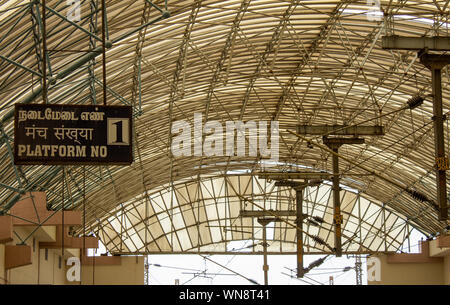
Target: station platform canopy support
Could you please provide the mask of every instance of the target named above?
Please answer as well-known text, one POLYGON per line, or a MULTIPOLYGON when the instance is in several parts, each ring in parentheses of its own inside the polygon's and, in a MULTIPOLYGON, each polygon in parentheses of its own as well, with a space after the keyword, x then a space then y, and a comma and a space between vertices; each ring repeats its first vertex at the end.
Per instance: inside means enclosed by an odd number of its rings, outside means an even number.
POLYGON ((439 209, 439 220, 444 221, 448 219, 447 189, 446 188, 446 171, 449 167, 448 156, 445 155, 444 136, 444 122, 446 118, 443 114, 442 93, 441 71, 446 65, 450 64, 450 55, 435 53, 432 54, 428 51, 442 51, 440 52, 450 51, 450 37, 443 37, 439 36, 431 37, 413 37, 391 36, 384 36, 382 39, 382 45, 383 49, 411 50, 417 50, 420 62, 431 71, 432 81, 433 112, 435 147, 435 162, 437 193, 437 198, 439 209))
POLYGON ((335 249, 336 257, 342 257, 342 226, 343 218, 340 207, 340 189, 339 164, 338 151, 340 146, 347 144, 364 144, 364 139, 359 136, 380 136, 384 135, 384 130, 382 126, 365 126, 361 125, 353 126, 333 125, 335 126, 323 125, 312 126, 304 125, 297 126, 297 131, 299 134, 310 135, 322 135, 323 139, 323 143, 329 147, 334 152, 332 158, 333 176, 332 180, 333 184, 333 208, 334 212, 333 219, 335 235, 335 249))

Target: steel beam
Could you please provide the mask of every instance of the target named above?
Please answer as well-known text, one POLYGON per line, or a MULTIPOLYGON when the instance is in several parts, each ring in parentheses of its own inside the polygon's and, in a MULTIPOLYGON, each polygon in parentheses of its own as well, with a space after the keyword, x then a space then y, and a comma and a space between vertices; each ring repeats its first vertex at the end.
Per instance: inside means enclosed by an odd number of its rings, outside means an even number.
MULTIPOLYGON (((324 137, 323 139, 323 143, 333 149, 334 147, 338 148, 342 145, 349 144, 364 144, 365 140, 362 138, 332 138, 324 137)), ((339 175, 339 172, 333 172, 333 175, 339 175)))
POLYGON ((258 172, 258 177, 264 179, 280 180, 293 179, 317 180, 325 180, 330 178, 331 174, 324 172, 260 172, 259 174, 258 172))
MULTIPOLYGON (((99 37, 87 30, 80 26, 76 23, 70 20, 53 9, 51 7, 45 6, 45 9, 48 10, 56 16, 72 25, 73 26, 86 34, 91 37, 101 42, 102 42, 102 38, 99 37)), ((111 47, 111 45, 108 45, 108 47, 111 47)))
POLYGON ((304 273, 303 270, 303 214, 302 210, 303 198, 303 188, 299 188, 301 189, 296 189, 296 223, 297 229, 296 227, 297 247, 297 278, 302 278, 304 273))
POLYGON ((275 182, 275 186, 284 186, 291 187, 296 189, 304 187, 308 186, 307 185, 307 183, 300 183, 296 181, 288 180, 283 180, 275 182))
POLYGON ((323 138, 323 143, 329 147, 333 152, 332 157, 333 177, 332 181, 333 185, 332 190, 333 188, 333 221, 335 229, 335 245, 336 257, 342 257, 342 231, 343 217, 341 213, 340 206, 341 205, 340 198, 339 158, 338 151, 340 146, 346 144, 364 144, 364 138, 329 138, 325 136, 323 138))
POLYGON ((263 211, 251 211, 241 210, 239 216, 242 217, 283 217, 296 216, 296 211, 292 210, 276 211, 271 210, 263 211))
POLYGON ((444 221, 448 219, 447 194, 446 185, 446 170, 448 166, 448 160, 445 154, 444 131, 444 121, 442 101, 441 73, 441 69, 432 69, 433 100, 434 128, 436 164, 436 174, 437 196, 439 208, 439 220, 444 221), (444 164, 444 166, 439 166, 439 164, 444 164))
POLYGON ((441 69, 450 63, 450 55, 426 54, 420 54, 420 60, 422 64, 431 70, 432 78, 433 111, 435 148, 436 166, 437 202, 438 200, 439 212, 438 219, 444 221, 448 219, 447 189, 446 186, 446 171, 448 168, 448 158, 445 154, 445 145, 444 141, 445 137, 444 130, 444 124, 445 118, 443 114, 442 95, 442 88, 441 69))
MULTIPOLYGON (((97 47, 90 52, 81 57, 55 75, 53 79, 51 79, 50 83, 54 83, 58 80, 62 79, 69 75, 74 71, 96 57, 102 53, 102 47, 97 47)), ((27 104, 32 102, 36 97, 42 93, 42 86, 39 86, 36 88, 21 100, 17 102, 27 104)), ((1 123, 5 123, 14 116, 14 110, 11 110, 2 118, 1 123)))
MULTIPOLYGON (((111 252, 112 255, 171 255, 175 254, 192 255, 192 254, 199 255, 228 255, 233 256, 238 255, 243 256, 250 255, 254 255, 258 252, 251 251, 247 252, 231 251, 200 251, 194 250, 196 251, 151 251, 145 252, 146 251, 125 252, 127 251, 120 252, 122 251, 111 252)), ((347 255, 351 255, 355 254, 368 255, 375 254, 375 251, 349 251, 344 253, 347 255)), ((316 252, 312 251, 311 252, 305 251, 303 255, 332 255, 334 252, 320 251, 316 252)), ((296 255, 296 251, 288 251, 284 252, 278 251, 274 252, 270 251, 272 252, 267 252, 271 255, 296 255)), ((385 252, 388 253, 396 253, 394 252, 385 252)))
POLYGON ((263 227, 263 257, 264 259, 263 263, 264 279, 264 285, 268 285, 268 274, 269 266, 267 260, 267 243, 266 226, 271 222, 276 220, 273 218, 258 218, 258 223, 260 223, 263 227))
POLYGON ((0 55, 0 59, 1 59, 9 63, 21 68, 22 69, 35 75, 41 78, 44 77, 40 73, 33 70, 15 61, 4 56, 0 55))
MULTIPOLYGON (((94 49, 73 62, 60 72, 53 77, 49 79, 51 84, 59 80, 64 78, 80 67, 97 57, 98 55, 102 54, 103 47, 101 46, 94 49)), ((149 21, 149 22, 121 35, 112 41, 107 41, 106 46, 107 48, 112 46, 112 44, 119 42, 124 39, 132 35, 142 29, 159 21, 170 17, 170 13, 166 10, 162 15, 149 21)), ((17 103, 25 103, 23 104, 31 103, 36 97, 42 93, 42 86, 39 86, 26 96, 20 101, 17 103)), ((2 117, 1 123, 4 123, 11 119, 14 115, 14 110, 12 110, 2 117)), ((87 34, 92 37, 92 33, 87 34)))
POLYGON ((419 37, 409 37, 399 36, 393 35, 395 36, 382 36, 382 49, 392 49, 415 50, 419 50, 424 49, 442 51, 450 51, 450 36, 419 37))
POLYGON ((335 228, 335 241, 336 257, 342 257, 342 244, 341 240, 342 230, 342 216, 340 210, 340 197, 339 174, 339 162, 337 152, 338 154, 338 147, 333 147, 332 149, 337 154, 333 154, 332 159, 334 176, 333 177, 333 206, 334 212, 333 221, 335 228))
POLYGON ((304 274, 303 261, 304 252, 303 251, 303 224, 304 218, 308 216, 302 212, 303 197, 303 191, 305 187, 312 186, 316 186, 321 184, 323 180, 315 180, 302 182, 283 180, 275 183, 276 186, 289 186, 296 190, 296 209, 295 213, 296 219, 296 225, 297 253, 297 278, 302 278, 304 274))
POLYGON ((383 126, 372 126, 354 125, 350 126, 340 125, 318 125, 314 126, 308 125, 297 125, 297 133, 301 134, 316 135, 345 135, 360 136, 364 135, 371 136, 381 136, 385 134, 383 126))
POLYGON ((446 184, 446 171, 448 168, 448 159, 445 155, 444 136, 444 132, 443 123, 445 119, 443 115, 441 73, 441 69, 450 63, 450 55, 440 54, 428 54, 427 50, 450 51, 450 36, 438 37, 411 37, 387 36, 383 38, 382 44, 383 48, 388 49, 419 50, 418 55, 421 63, 431 71, 432 77, 433 105, 434 134, 435 140, 436 172, 437 198, 439 209, 438 220, 443 221, 448 220, 448 210, 446 184))

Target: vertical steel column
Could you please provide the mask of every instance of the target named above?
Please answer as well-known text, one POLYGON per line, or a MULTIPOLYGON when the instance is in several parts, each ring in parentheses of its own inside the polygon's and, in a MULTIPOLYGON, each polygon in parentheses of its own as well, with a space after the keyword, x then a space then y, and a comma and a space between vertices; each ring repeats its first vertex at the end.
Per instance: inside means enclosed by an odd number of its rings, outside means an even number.
POLYGON ((447 220, 448 216, 446 181, 446 173, 445 166, 439 166, 439 164, 445 164, 446 162, 444 139, 444 128, 443 130, 444 120, 442 102, 441 69, 433 67, 431 70, 432 76, 433 109, 434 121, 435 150, 437 167, 436 172, 437 196, 439 208, 439 220, 447 220))
POLYGON ((42 84, 43 90, 42 89, 43 100, 44 105, 48 102, 47 97, 48 95, 47 88, 47 43, 46 38, 47 40, 46 21, 46 0, 42 0, 42 40, 43 46, 42 67, 42 84))
POLYGON ((303 196, 303 188, 296 188, 296 223, 297 229, 296 227, 297 239, 297 278, 302 278, 304 273, 303 270, 303 226, 302 228, 303 222, 303 214, 302 210, 303 196))
POLYGON ((356 133, 353 138, 329 138, 325 136, 323 137, 323 141, 331 150, 332 156, 333 178, 332 180, 333 184, 333 220, 335 231, 335 243, 334 250, 335 248, 336 257, 342 257, 342 243, 341 239, 342 235, 342 231, 343 217, 341 213, 340 207, 341 203, 340 203, 339 162, 340 157, 346 160, 346 158, 344 158, 338 154, 339 146, 347 144, 362 144, 366 141, 362 138, 358 138, 356 133))
POLYGON ((264 276, 264 285, 268 285, 268 273, 269 267, 267 263, 267 242, 266 231, 266 227, 267 223, 264 223, 263 226, 263 250, 264 262, 263 266, 264 276))
POLYGON ((105 0, 102 0, 102 50, 103 62, 102 60, 103 68, 103 103, 106 107, 107 103, 106 97, 107 93, 106 72, 106 9, 105 0))
POLYGON ((362 285, 362 266, 361 257, 358 253, 355 257, 355 265, 356 281, 356 285, 362 285))
POLYGON ((61 211, 62 215, 62 231, 61 248, 62 253, 61 255, 63 259, 64 257, 64 242, 65 232, 64 213, 64 202, 65 198, 64 194, 65 182, 65 168, 66 167, 62 166, 63 171, 62 172, 62 207, 61 211))
POLYGON ((82 222, 83 224, 83 243, 82 248, 83 246, 80 256, 80 285, 82 285, 83 267, 83 256, 87 256, 86 249, 86 170, 84 164, 83 167, 83 204, 83 208, 82 206, 83 212, 82 222))
POLYGON ((339 166, 338 151, 338 147, 333 147, 332 150, 336 153, 332 155, 333 177, 333 200, 334 216, 333 216, 335 228, 335 241, 336 257, 342 257, 341 231, 342 217, 340 210, 340 198, 339 175, 339 166))
POLYGON ((432 79, 433 111, 434 130, 435 150, 435 157, 436 183, 437 191, 438 213, 438 220, 443 221, 448 220, 448 209, 446 183, 446 171, 448 168, 448 159, 445 154, 444 137, 444 121, 442 99, 441 71, 446 65, 450 64, 450 55, 438 54, 428 54, 426 49, 419 52, 420 62, 431 71, 432 79))
POLYGON ((263 261, 264 281, 264 285, 268 285, 268 273, 269 267, 267 261, 267 244, 266 227, 270 222, 274 220, 275 219, 259 218, 258 218, 257 222, 263 226, 263 257, 264 263, 263 261))

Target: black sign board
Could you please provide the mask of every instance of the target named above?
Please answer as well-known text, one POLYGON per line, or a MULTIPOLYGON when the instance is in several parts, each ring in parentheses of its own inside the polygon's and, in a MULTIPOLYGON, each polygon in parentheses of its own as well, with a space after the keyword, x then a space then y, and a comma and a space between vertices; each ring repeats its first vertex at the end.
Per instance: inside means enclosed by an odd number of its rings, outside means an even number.
POLYGON ((18 165, 81 165, 85 164, 122 165, 131 164, 133 160, 132 143, 132 108, 128 106, 73 105, 55 104, 15 104, 15 113, 14 163, 18 165))

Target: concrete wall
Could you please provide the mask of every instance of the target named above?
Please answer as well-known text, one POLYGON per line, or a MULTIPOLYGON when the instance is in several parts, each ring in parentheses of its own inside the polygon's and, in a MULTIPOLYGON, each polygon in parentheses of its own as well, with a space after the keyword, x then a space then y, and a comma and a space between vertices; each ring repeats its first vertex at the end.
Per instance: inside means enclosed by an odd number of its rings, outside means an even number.
POLYGON ((407 253, 383 254, 371 256, 374 260, 368 259, 368 285, 450 285, 450 236, 441 236, 434 240, 420 243, 420 253, 407 253))
MULTIPOLYGON (((43 240, 48 241, 52 237, 47 235, 44 236, 43 229, 35 236, 29 238, 25 243, 31 247, 32 255, 32 264, 25 266, 14 268, 7 271, 8 284, 64 284, 65 274, 64 260, 61 261, 61 268, 59 268, 59 258, 61 255, 61 250, 57 249, 47 249, 47 260, 45 255, 46 249, 39 249, 39 242, 43 240)), ((21 227, 15 227, 16 234, 23 238, 29 235, 29 230, 21 227)), ((14 240, 11 244, 16 244, 20 242, 19 238, 15 235, 14 240)), ((53 228, 49 230, 45 230, 45 233, 54 232, 53 228)))
POLYGON ((444 258, 444 284, 446 285, 450 285, 450 255, 445 257, 444 258))
POLYGON ((82 285, 92 285, 93 283, 96 285, 144 285, 144 257, 140 256, 136 257, 132 256, 122 256, 120 265, 96 265, 95 268, 91 265, 82 265, 82 285))
POLYGON ((380 272, 381 281, 368 281, 368 285, 440 285, 444 284, 444 266, 443 262, 425 263, 388 263, 387 255, 376 255, 375 257, 381 261, 379 273, 380 272))
POLYGON ((6 284, 6 274, 4 266, 5 256, 5 245, 1 244, 0 245, 0 284, 6 284))
POLYGON ((95 259, 83 256, 80 260, 82 248, 98 248, 98 237, 73 237, 68 235, 68 226, 80 226, 82 222, 81 211, 64 211, 64 223, 62 217, 62 212, 55 212, 47 210, 47 201, 46 194, 40 191, 24 194, 9 212, 16 217, 6 216, 0 216, 0 284, 38 284, 53 285, 76 284, 67 281, 67 271, 72 270, 72 266, 67 266, 67 259, 76 258, 84 263, 80 267, 83 284, 130 284, 139 285, 144 283, 144 257, 99 257, 95 259), (44 226, 35 226, 42 219, 46 220, 44 226), (64 253, 61 251, 64 246, 64 253))
POLYGON ((51 249, 47 249, 47 259, 45 259, 45 249, 40 249, 39 281, 40 284, 63 285, 65 282, 66 273, 65 269, 65 262, 61 254, 61 250, 51 249), (59 261, 61 258, 61 264, 59 261))
MULTIPOLYGON (((0 284, 5 284, 5 280, 10 284, 28 284, 32 285, 36 284, 53 285, 80 285, 80 282, 68 282, 65 275, 71 266, 67 266, 67 259, 70 257, 80 257, 80 249, 65 249, 64 257, 61 248, 47 249, 39 246, 40 242, 50 242, 55 239, 55 228, 51 227, 36 231, 36 235, 29 238, 26 243, 31 249, 31 264, 6 270, 5 267, 5 249, 6 245, 15 245, 20 243, 20 239, 16 235, 12 242, 0 244, 0 284)), ((88 265, 81 265, 82 285, 115 285, 119 284, 121 285, 144 285, 144 257, 126 256, 122 257, 96 257, 96 266, 88 265)), ((33 229, 25 227, 15 227, 14 230, 22 239, 28 236, 33 229)))

